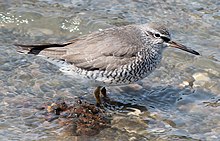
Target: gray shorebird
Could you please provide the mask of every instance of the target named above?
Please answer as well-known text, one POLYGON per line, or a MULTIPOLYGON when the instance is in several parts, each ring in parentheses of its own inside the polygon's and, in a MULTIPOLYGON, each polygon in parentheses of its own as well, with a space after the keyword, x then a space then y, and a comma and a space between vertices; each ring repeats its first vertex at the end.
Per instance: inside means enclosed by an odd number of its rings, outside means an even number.
POLYGON ((106 90, 104 86, 112 85, 129 84, 140 80, 144 78, 154 71, 157 66, 161 62, 163 50, 167 47, 172 47, 180 49, 199 56, 199 53, 185 46, 171 40, 170 32, 165 27, 155 23, 150 24, 136 25, 131 25, 120 27, 111 28, 79 37, 68 42, 56 44, 45 44, 25 45, 17 44, 19 47, 18 51, 21 53, 32 54, 44 57, 48 61, 56 65, 61 68, 61 70, 75 76, 84 77, 93 83, 96 88, 94 92, 94 95, 96 99, 97 105, 101 104, 100 93, 106 98, 106 90))

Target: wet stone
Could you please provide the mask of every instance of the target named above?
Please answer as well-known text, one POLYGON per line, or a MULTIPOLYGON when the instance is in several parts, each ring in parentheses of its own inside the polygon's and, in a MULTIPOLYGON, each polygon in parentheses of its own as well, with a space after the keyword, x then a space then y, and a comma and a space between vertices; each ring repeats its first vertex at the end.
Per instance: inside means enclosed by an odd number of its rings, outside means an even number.
POLYGON ((58 98, 42 106, 37 107, 37 109, 42 111, 43 109, 46 113, 44 119, 52 124, 52 122, 58 122, 60 126, 60 128, 66 128, 66 132, 71 132, 70 134, 74 135, 75 136, 82 136, 80 135, 92 136, 98 134, 102 129, 110 127, 110 117, 105 111, 105 110, 92 104, 86 102, 79 99, 76 99, 76 100, 72 102, 68 102, 68 103, 62 99, 58 98))
POLYGON ((209 79, 208 73, 195 73, 194 75, 193 73, 193 78, 197 81, 210 81, 210 77, 209 79))

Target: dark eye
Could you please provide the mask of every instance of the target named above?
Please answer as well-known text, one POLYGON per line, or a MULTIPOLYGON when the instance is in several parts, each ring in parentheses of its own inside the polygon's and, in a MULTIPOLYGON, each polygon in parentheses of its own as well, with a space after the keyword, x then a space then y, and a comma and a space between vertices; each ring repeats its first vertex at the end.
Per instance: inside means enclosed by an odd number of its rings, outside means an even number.
POLYGON ((160 38, 160 34, 156 34, 158 33, 154 34, 154 36, 158 38, 159 36, 160 38))

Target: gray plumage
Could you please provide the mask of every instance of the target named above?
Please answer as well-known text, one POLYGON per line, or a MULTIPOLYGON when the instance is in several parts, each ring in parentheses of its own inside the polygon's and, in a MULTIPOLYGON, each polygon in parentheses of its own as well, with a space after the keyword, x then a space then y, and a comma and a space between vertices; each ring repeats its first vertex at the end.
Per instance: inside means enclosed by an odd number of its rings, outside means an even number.
POLYGON ((37 55, 42 56, 47 60, 52 63, 58 66, 63 70, 73 74, 77 73, 78 75, 92 79, 104 84, 125 84, 132 83, 141 79, 142 79, 148 75, 157 67, 161 60, 163 50, 168 46, 179 48, 184 50, 199 55, 194 50, 188 49, 183 45, 177 44, 170 39, 170 35, 167 29, 163 26, 153 23, 154 24, 134 25, 130 25, 126 26, 107 29, 77 38, 71 41, 61 44, 33 45, 17 45, 21 47, 20 48, 19 52, 37 55))

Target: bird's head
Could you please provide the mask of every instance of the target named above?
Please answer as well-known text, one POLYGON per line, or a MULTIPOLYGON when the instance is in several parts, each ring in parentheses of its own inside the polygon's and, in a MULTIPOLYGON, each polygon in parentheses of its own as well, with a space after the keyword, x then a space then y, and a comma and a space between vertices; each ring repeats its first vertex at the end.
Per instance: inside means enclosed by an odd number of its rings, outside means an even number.
POLYGON ((152 23, 150 24, 144 25, 143 28, 145 33, 151 41, 151 44, 157 45, 158 44, 162 44, 163 49, 164 48, 167 47, 171 47, 180 49, 196 55, 201 55, 198 52, 185 46, 181 44, 171 40, 171 36, 169 32, 165 26, 157 24, 158 23, 152 23))

